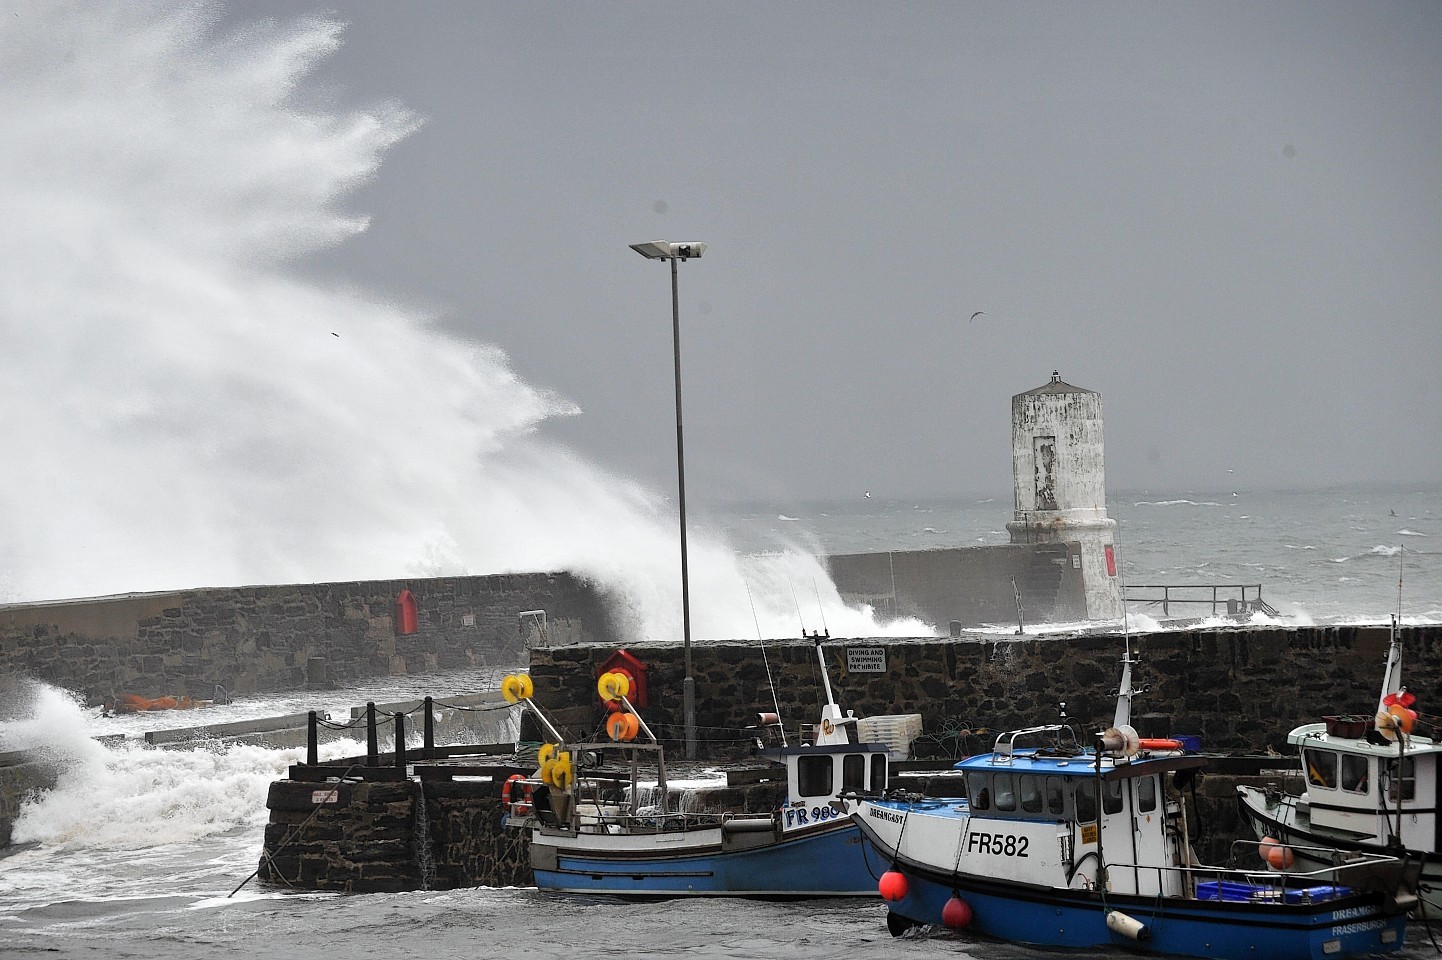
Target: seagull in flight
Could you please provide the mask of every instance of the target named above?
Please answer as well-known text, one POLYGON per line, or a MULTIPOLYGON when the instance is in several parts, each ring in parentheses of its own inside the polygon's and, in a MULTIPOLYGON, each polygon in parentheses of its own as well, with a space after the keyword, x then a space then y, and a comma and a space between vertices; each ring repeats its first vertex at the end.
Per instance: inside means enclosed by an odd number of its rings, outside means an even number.
POLYGON ((974 321, 978 316, 984 315, 984 311, 979 310, 971 314, 970 321, 974 321))

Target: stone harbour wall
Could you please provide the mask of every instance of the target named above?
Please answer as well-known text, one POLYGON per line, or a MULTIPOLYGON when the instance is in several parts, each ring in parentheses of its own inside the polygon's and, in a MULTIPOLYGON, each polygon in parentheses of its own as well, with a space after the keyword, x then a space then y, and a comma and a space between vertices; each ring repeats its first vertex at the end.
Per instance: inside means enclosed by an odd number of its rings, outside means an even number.
POLYGON ((618 634, 605 596, 583 581, 564 572, 192 590, 0 607, 0 673, 23 676, 75 691, 94 703, 123 694, 213 699, 217 696, 336 686, 381 676, 523 664, 528 643, 539 641, 531 621, 518 618, 523 611, 545 610, 550 642, 614 643, 618 634), (408 588, 416 599, 416 632, 399 634, 396 620, 397 597, 408 588))
MULTIPOLYGON (((859 716, 921 714, 923 734, 913 748, 921 756, 960 756, 989 749, 997 731, 1057 721, 1063 712, 1085 730, 1102 730, 1112 719, 1124 640, 1120 634, 1081 633, 1021 637, 830 640, 824 649, 837 702, 859 716), (862 667, 861 650, 879 673, 848 669, 849 658, 862 667)), ((1287 732, 1300 724, 1338 713, 1372 714, 1376 707, 1389 635, 1387 627, 1325 626, 1240 626, 1134 634, 1129 639, 1141 662, 1134 669, 1134 683, 1148 689, 1133 702, 1133 723, 1144 736, 1196 735, 1208 752, 1256 753, 1285 748, 1287 732)), ((703 756, 734 757, 749 751, 757 712, 778 708, 792 736, 817 719, 824 698, 813 644, 790 640, 762 645, 753 641, 693 646, 698 738, 703 756)), ((576 736, 599 728, 605 720, 595 690, 596 676, 616 647, 579 645, 531 652, 536 701, 576 736)), ((684 740, 682 708, 683 651, 677 645, 634 646, 627 651, 647 665, 648 705, 640 710, 650 727, 676 751, 684 740)), ((1427 697, 1442 686, 1442 624, 1402 627, 1405 681, 1419 695, 1421 713, 1430 713, 1427 697)))

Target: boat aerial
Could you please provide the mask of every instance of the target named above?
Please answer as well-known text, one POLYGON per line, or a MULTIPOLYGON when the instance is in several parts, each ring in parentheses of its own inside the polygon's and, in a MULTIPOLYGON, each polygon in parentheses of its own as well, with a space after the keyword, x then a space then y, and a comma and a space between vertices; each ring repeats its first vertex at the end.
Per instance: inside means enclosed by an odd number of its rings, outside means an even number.
POLYGON ((1407 908, 1414 902, 1404 860, 1379 852, 1360 852, 1313 870, 1283 873, 1215 868, 1197 863, 1188 841, 1184 793, 1169 793, 1168 781, 1184 785, 1206 762, 1174 739, 1142 739, 1130 725, 1132 656, 1126 650, 1113 726, 1084 745, 1069 722, 1012 730, 998 736, 990 753, 966 758, 954 766, 965 774, 966 796, 933 798, 903 795, 842 798, 876 856, 890 865, 878 887, 889 904, 888 926, 895 935, 914 925, 943 924, 1018 943, 1049 947, 1123 947, 1135 952, 1244 960, 1307 960, 1400 950, 1404 941, 1407 908))
POLYGON ((1418 732, 1414 697, 1403 684, 1400 640, 1395 616, 1375 714, 1329 716, 1293 729, 1287 741, 1297 747, 1303 792, 1293 796, 1275 788, 1237 787, 1241 814, 1260 838, 1268 838, 1294 850, 1296 864, 1318 866, 1358 853, 1400 854, 1421 863, 1418 910, 1430 917, 1442 915, 1442 820, 1437 811, 1442 785, 1442 743, 1418 732))
MULTIPOLYGON (((836 705, 826 673, 821 636, 815 638, 826 699, 811 742, 795 746, 783 742, 760 753, 785 768, 786 796, 779 808, 766 812, 687 812, 680 809, 677 792, 668 788, 665 751, 629 699, 633 679, 623 670, 606 672, 598 680, 598 692, 611 709, 605 725, 610 738, 568 743, 530 699, 530 677, 518 677, 505 695, 532 708, 553 741, 538 751, 539 768, 531 778, 513 778, 506 786, 507 825, 528 832, 535 884, 542 890, 637 897, 714 896, 778 897, 874 896, 881 863, 865 861, 859 828, 839 812, 835 802, 844 790, 881 792, 888 783, 889 744, 851 742, 857 719, 836 705), (654 802, 641 803, 651 777, 655 783, 654 802)), ((779 716, 762 714, 764 723, 779 730, 779 716)))

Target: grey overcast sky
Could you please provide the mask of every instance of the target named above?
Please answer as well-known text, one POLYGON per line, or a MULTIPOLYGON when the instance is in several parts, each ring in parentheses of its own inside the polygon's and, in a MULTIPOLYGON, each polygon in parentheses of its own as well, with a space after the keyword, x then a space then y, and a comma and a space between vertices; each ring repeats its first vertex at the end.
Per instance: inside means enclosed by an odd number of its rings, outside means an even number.
POLYGON ((707 241, 706 257, 680 267, 688 492, 697 502, 998 493, 1010 490, 1009 397, 1061 375, 1104 396, 1110 486, 1183 490, 1437 480, 1442 449, 1442 3, 742 3, 286 2, 222 6, 222 30, 262 17, 331 16, 345 23, 342 46, 297 94, 360 107, 393 100, 424 120, 344 203, 371 221, 364 234, 310 256, 301 267, 434 314, 455 335, 501 347, 522 379, 572 400, 583 412, 542 427, 588 457, 664 491, 675 481, 669 271, 627 249, 648 239, 707 241))

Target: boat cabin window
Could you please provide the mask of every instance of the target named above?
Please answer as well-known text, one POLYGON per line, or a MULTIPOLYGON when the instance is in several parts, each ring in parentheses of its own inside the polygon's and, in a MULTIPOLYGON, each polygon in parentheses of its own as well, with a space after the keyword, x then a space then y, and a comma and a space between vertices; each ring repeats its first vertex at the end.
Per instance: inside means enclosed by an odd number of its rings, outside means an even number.
POLYGON ((1015 811, 1016 807, 1015 775, 1009 772, 995 774, 993 778, 995 808, 999 811, 1008 812, 1015 811))
POLYGON ((828 755, 797 757, 797 789, 800 797, 815 797, 830 796, 833 792, 833 770, 832 757, 828 755))
POLYGON ((1337 777, 1338 755, 1332 751, 1310 748, 1303 751, 1305 765, 1309 785, 1316 787, 1337 788, 1337 777))
POLYGON ((979 811, 989 810, 991 805, 991 794, 986 773, 972 772, 967 775, 967 781, 968 795, 970 799, 970 809, 979 811))
MULTIPOLYGON (((1411 800, 1415 798, 1416 777, 1415 770, 1415 762, 1413 758, 1409 757, 1403 761, 1401 777, 1401 800, 1411 800)), ((1396 759, 1387 762, 1388 799, 1395 802, 1398 798, 1398 788, 1396 775, 1397 767, 1396 759)))
POLYGON ((1370 761, 1368 757, 1345 753, 1340 755, 1340 783, 1343 790, 1356 793, 1367 793, 1369 789, 1369 775, 1370 761))
POLYGON ((879 793, 886 788, 888 781, 887 765, 888 761, 886 755, 879 753, 871 755, 871 791, 879 793))
POLYGON ((867 789, 866 777, 867 771, 865 754, 847 754, 842 761, 842 789, 867 789))
POLYGON ((1113 814, 1121 812, 1123 805, 1122 797, 1124 781, 1114 780, 1102 783, 1102 799, 1103 811, 1108 814, 1113 814))
POLYGON ((1064 779, 1059 776, 1045 776, 1044 781, 1044 789, 1047 812, 1056 817, 1063 817, 1065 813, 1065 806, 1064 779))
POLYGON ((1040 813, 1043 808, 1043 799, 1042 792, 1044 777, 1029 775, 1023 775, 1019 777, 1020 803, 1021 811, 1025 813, 1040 813))
POLYGON ((1137 791, 1138 811, 1142 813, 1152 812, 1156 809, 1157 799, 1156 778, 1148 776, 1137 780, 1137 791))
POLYGON ((1097 817, 1097 789, 1096 782, 1091 779, 1084 779, 1075 781, 1073 800, 1076 820, 1083 823, 1096 821, 1097 817))

